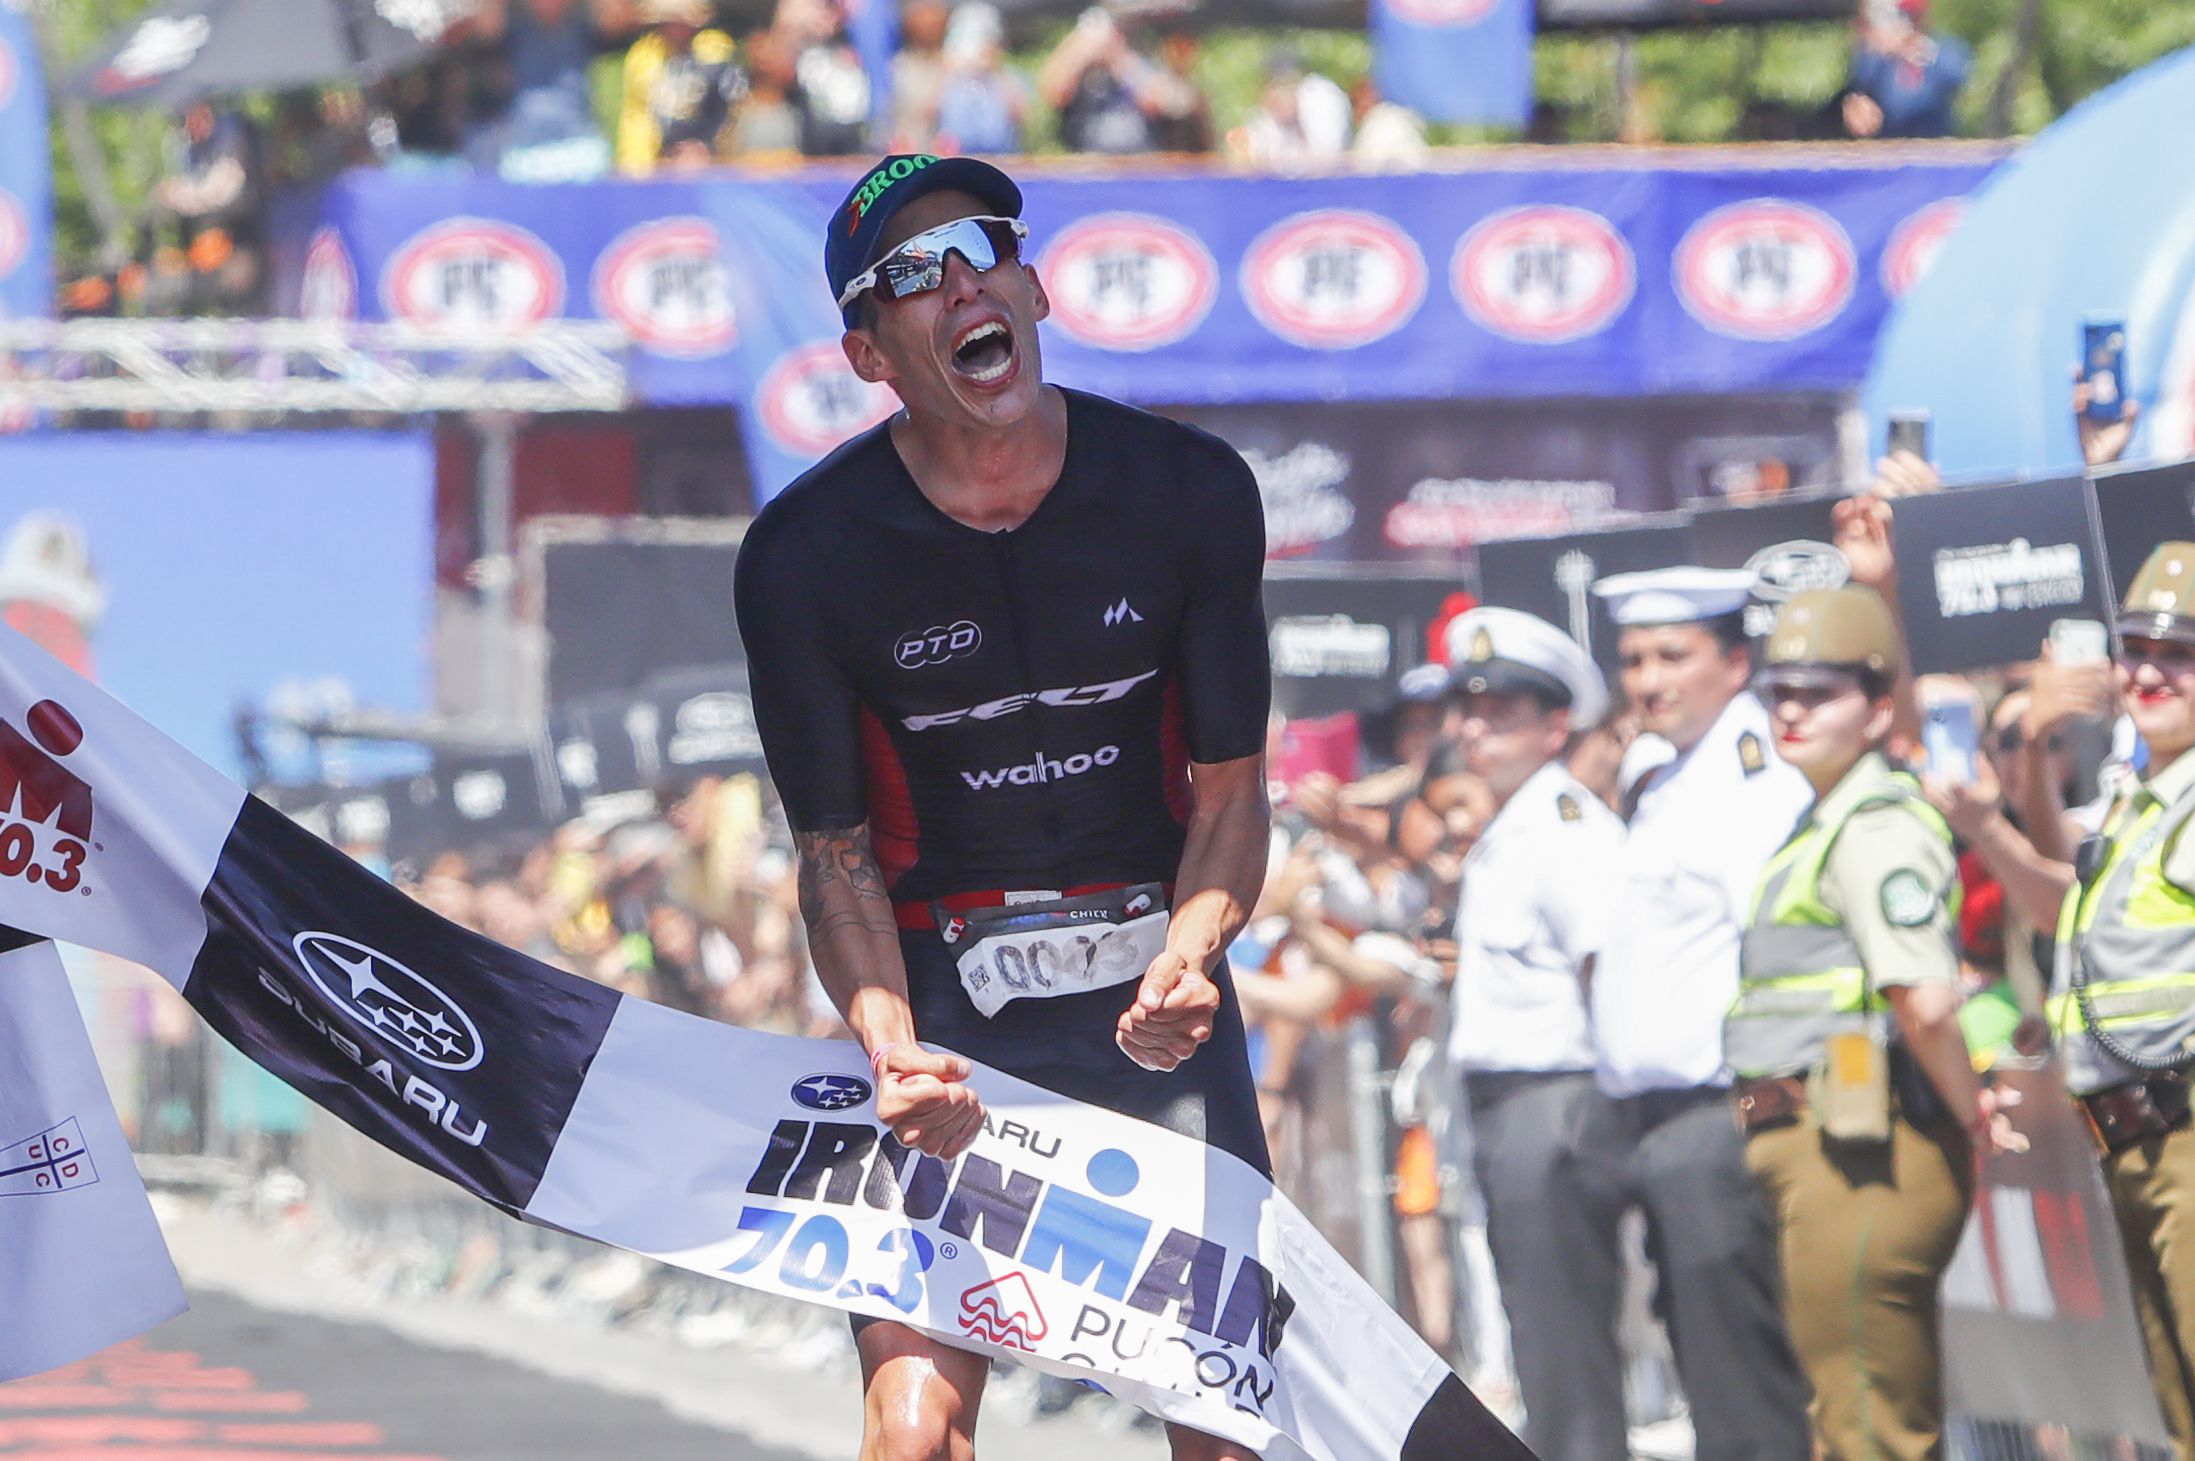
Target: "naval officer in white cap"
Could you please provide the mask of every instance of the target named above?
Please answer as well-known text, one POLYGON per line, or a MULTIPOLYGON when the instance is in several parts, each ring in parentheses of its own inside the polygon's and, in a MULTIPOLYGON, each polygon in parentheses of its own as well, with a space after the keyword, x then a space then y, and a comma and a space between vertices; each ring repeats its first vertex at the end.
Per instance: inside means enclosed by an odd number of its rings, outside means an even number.
POLYGON ((1449 1051, 1463 1074, 1471 1112, 1475 1174, 1487 1206, 1487 1233, 1510 1326, 1528 1443, 1543 1461, 1621 1461, 1627 1454, 1622 1358, 1615 1334, 1622 1284, 1618 1227, 1625 1204, 1600 1199, 1582 1183, 1578 1139, 1604 1127, 1585 988, 1609 933, 1608 892, 1619 876, 1623 831, 1619 818, 1567 771, 1563 756, 1573 737, 1599 723, 1608 705, 1607 685, 1587 654, 1554 625, 1515 610, 1482 606, 1459 617, 1447 629, 1446 655, 1468 769, 1487 783, 1499 808, 1463 865, 1449 1051))
POLYGON ((1754 668, 1742 617, 1754 579, 1747 572, 1680 567, 1611 577, 1593 586, 1617 626, 1621 688, 1646 742, 1625 770, 1645 764, 1624 796, 1630 811, 1621 873, 1609 895, 1620 937, 1608 940, 1590 986, 1600 1088, 1614 1100, 1608 1141, 1595 1144, 1602 1183, 1644 1209, 1658 1301, 1692 1411, 1699 1461, 1803 1461, 1812 1454, 1806 1412, 1808 1393, 1783 1319, 1774 1223, 1746 1169, 1742 1140, 1729 1113, 1721 1030, 1738 987, 1741 933, 1758 875, 1814 800, 1806 778, 1776 757, 1767 711, 1747 689, 1754 668))

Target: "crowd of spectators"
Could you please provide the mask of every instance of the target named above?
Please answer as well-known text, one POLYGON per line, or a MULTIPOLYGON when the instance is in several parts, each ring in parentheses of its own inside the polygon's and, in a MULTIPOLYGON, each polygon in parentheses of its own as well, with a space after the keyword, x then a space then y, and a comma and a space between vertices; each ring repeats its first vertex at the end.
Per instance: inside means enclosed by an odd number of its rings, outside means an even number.
MULTIPOLYGON (((129 265, 63 287, 66 313, 264 314, 266 205, 284 188, 316 183, 354 166, 485 171, 520 181, 553 182, 724 166, 767 168, 887 150, 1002 155, 1049 149, 1094 156, 1206 155, 1269 171, 1340 166, 1392 171, 1422 165, 1430 142, 1424 120, 1380 91, 1371 76, 1328 76, 1285 41, 1268 50, 1257 95, 1242 116, 1217 123, 1192 10, 1169 0, 1100 0, 1025 67, 1012 57, 1005 18, 988 0, 776 0, 767 22, 736 35, 716 0, 472 0, 424 63, 361 87, 335 85, 253 106, 240 99, 197 99, 180 114, 129 265)), ((1802 116, 1759 102, 1748 112, 1747 133, 1767 139, 1946 137, 1973 59, 1965 43, 1930 30, 1928 0, 1869 0, 1856 15, 1847 81, 1827 108, 1802 116)), ((1558 141, 1568 127, 1558 106, 1538 107, 1525 140, 1558 141)))

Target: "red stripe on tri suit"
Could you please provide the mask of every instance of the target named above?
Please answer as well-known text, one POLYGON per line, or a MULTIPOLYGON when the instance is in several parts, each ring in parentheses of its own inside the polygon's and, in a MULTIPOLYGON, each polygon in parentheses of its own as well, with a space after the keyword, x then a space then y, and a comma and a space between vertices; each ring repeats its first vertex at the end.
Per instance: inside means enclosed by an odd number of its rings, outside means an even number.
POLYGON ((859 726, 862 759, 865 772, 868 821, 872 847, 888 890, 914 865, 918 855, 920 828, 903 762, 883 722, 866 707, 861 708, 859 726))
POLYGON ((1189 776, 1189 757, 1179 672, 1167 681, 1160 713, 1160 739, 1162 763, 1163 790, 1167 806, 1178 823, 1187 824, 1193 809, 1194 799, 1189 776))

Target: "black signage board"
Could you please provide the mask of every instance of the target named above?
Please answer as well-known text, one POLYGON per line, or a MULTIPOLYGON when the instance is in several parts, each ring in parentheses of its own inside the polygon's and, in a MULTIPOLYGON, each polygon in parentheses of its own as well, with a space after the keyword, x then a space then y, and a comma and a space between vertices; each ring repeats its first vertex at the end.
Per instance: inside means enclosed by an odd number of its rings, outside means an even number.
POLYGON ((2167 465, 2116 469, 2096 474, 2093 481, 2113 604, 2121 601, 2130 582, 2152 550, 2162 541, 2195 540, 2195 461, 2183 461, 2167 465))
POLYGON ((1520 538, 1482 544, 1477 552, 1481 600, 1487 603, 1529 612, 1566 630, 1591 652, 1606 673, 1615 670, 1616 632, 1604 602, 1590 592, 1593 583, 1609 576, 1686 563, 1690 549, 1688 514, 1665 514, 1642 518, 1622 527, 1539 538, 1520 538))
POLYGON ((1426 659, 1428 627, 1439 617, 1448 598, 1468 588, 1460 573, 1412 574, 1388 565, 1282 565, 1268 566, 1264 595, 1276 710, 1289 719, 1375 709, 1393 697, 1399 677, 1426 659))
POLYGON ((1915 673, 1959 673, 2036 659, 2054 621, 2066 618, 2110 622, 2109 591, 2093 493, 2085 478, 2067 477, 1971 487, 1894 499, 1893 520, 1901 613, 1915 673))
POLYGON ((1832 513, 1841 496, 1784 497, 1755 505, 1696 509, 1691 519, 1691 562, 1705 567, 1750 570, 1755 576, 1753 598, 1747 609, 1747 629, 1757 639, 1769 634, 1780 605, 1801 590, 1839 587, 1849 580, 1849 568, 1834 542, 1832 513))
POLYGON ((469 851, 543 836, 561 818, 562 804, 558 788, 541 774, 539 759, 531 748, 503 750, 438 750, 427 773, 384 783, 387 812, 387 853, 391 860, 420 863, 444 851, 469 851))

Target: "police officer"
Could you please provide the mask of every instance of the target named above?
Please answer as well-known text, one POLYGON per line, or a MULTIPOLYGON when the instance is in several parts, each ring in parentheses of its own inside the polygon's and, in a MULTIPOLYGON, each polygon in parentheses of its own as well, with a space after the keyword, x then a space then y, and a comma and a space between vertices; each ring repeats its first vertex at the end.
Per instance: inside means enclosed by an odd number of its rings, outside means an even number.
POLYGON ((1900 647, 1891 614, 1874 590, 1856 586, 1800 593, 1783 607, 1767 645, 1762 679, 1779 755, 1805 776, 1819 800, 1762 873, 1744 935, 1740 990, 1728 1016, 1724 1039, 1748 1164, 1775 1214, 1790 1331, 1814 1393, 1810 1416, 1823 1461, 1919 1461, 1944 1454, 1937 1294, 1972 1203, 1973 1141, 2024 1147, 1976 1079, 1960 1024, 1956 930, 1957 869, 1950 830, 1909 774, 1893 769, 1881 751, 1891 727, 1900 647))
POLYGON ((1809 1454, 1805 1383, 1785 1329, 1772 1221, 1745 1166, 1743 1142, 1729 1114, 1722 1022, 1737 988, 1741 926, 1760 870, 1813 799, 1805 779, 1774 756, 1767 713, 1747 691, 1753 668, 1742 616, 1754 578, 1748 573, 1681 567, 1609 578, 1594 586, 1616 620, 1622 689, 1643 731, 1625 765, 1630 815, 1620 875, 1607 890, 1620 936, 1602 948, 1589 988, 1598 1082, 1614 1100, 1606 1130, 1584 1144, 1597 1187, 1611 1200, 1637 1204, 1646 1216, 1649 1254, 1658 1272, 1656 1296, 1692 1412, 1699 1461, 1803 1461, 1809 1454))
POLYGON ((1588 656, 1555 626, 1515 610, 1482 606, 1450 623, 1445 641, 1468 770, 1484 780, 1500 808, 1463 864, 1449 1055, 1464 1074, 1472 1121, 1476 1176, 1487 1206, 1487 1234, 1509 1322, 1529 1444, 1544 1461, 1623 1461, 1627 1454, 1622 1361, 1614 1333, 1621 1286, 1617 1227, 1622 1207, 1596 1202, 1581 1183, 1576 1142, 1600 1121, 1585 989, 1606 933, 1607 890, 1616 876, 1623 828, 1612 812, 1568 773, 1562 757, 1573 736, 1599 722, 1607 707, 1606 684, 1588 656))
POLYGON ((2184 1209, 2195 1193, 2195 1133, 2190 1130, 2188 1069, 2195 1053, 2195 839, 2183 835, 2195 810, 2195 594, 2195 542, 2169 542, 2157 547, 2134 579, 2119 618, 2118 680, 2126 711, 2148 747, 2147 769, 2108 809, 2100 834, 2083 843, 2076 864, 2077 883, 2060 912, 2051 1010, 2069 1085, 2099 1142, 2106 1185, 2117 1214, 2158 1398, 2178 1457, 2195 1455, 2195 1238, 2184 1209))

